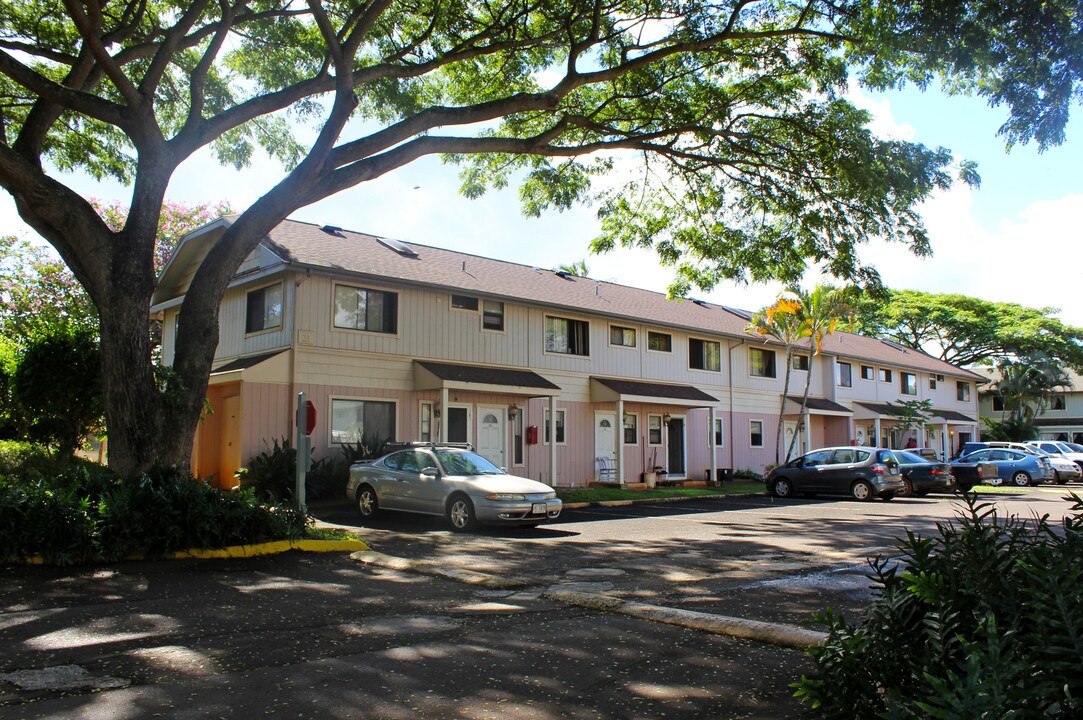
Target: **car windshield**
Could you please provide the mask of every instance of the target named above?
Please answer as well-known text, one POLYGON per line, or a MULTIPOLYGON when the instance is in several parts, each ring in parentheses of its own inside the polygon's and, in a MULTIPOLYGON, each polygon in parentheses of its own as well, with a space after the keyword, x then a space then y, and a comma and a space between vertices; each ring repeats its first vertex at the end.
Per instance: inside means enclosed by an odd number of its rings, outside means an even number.
POLYGON ((925 458, 910 452, 895 450, 894 453, 902 463, 910 464, 913 463, 925 463, 930 462, 925 458))
POLYGON ((1065 445, 1075 452, 1083 452, 1083 445, 1075 443, 1065 443, 1065 445))
POLYGON ((451 450, 443 450, 437 449, 435 454, 445 474, 454 476, 461 475, 496 475, 503 474, 501 470, 488 460, 481 456, 470 452, 451 450))

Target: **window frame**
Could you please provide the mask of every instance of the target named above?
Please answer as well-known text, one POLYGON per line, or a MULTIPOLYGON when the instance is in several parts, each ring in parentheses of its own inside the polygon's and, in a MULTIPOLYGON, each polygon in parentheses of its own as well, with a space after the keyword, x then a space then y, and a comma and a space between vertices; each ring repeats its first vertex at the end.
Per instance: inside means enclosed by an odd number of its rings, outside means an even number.
POLYGON ((853 372, 851 363, 839 361, 837 364, 838 368, 837 385, 840 387, 844 387, 853 388, 853 372), (846 382, 843 381, 843 368, 846 368, 845 378, 846 382))
POLYGON ((634 327, 613 323, 608 324, 608 331, 607 338, 609 347, 633 350, 638 347, 638 330, 634 327), (630 332, 632 337, 632 344, 622 343, 614 343, 614 331, 622 331, 622 337, 624 333, 630 332))
POLYGON ((756 347, 749 347, 749 373, 750 377, 770 379, 777 379, 778 375, 777 364, 777 351, 768 348, 756 347), (761 353, 765 355, 770 352, 771 359, 769 363, 765 363, 764 374, 756 373, 756 364, 753 359, 755 353, 761 353))
MULTIPOLYGON (((334 411, 336 402, 380 403, 390 405, 393 412, 391 434, 392 439, 399 436, 398 428, 401 415, 398 400, 394 398, 365 396, 329 395, 327 401, 327 448, 341 448, 345 443, 341 441, 336 441, 334 425, 335 417, 334 411)), ((354 439, 348 442, 356 442, 354 439)))
POLYGON ((970 402, 971 400, 970 383, 966 381, 956 381, 956 399, 960 402, 970 402))
POLYGON ((917 374, 905 371, 900 371, 899 375, 900 379, 900 394, 910 396, 917 396, 918 392, 918 383, 917 374))
POLYGON ((697 337, 691 335, 688 339, 689 346, 688 365, 690 370, 697 370, 705 372, 721 372, 722 365, 721 356, 721 349, 722 345, 720 341, 697 337), (692 343, 701 343, 701 352, 698 354, 704 367, 697 367, 692 364, 693 354, 692 343), (716 359, 717 363, 717 367, 709 367, 707 349, 708 345, 713 345, 717 347, 716 359))
POLYGON ((482 298, 480 302, 481 332, 502 333, 506 332, 506 311, 507 305, 503 301, 484 298, 482 298), (491 317, 499 317, 499 327, 490 327, 487 323, 487 319, 491 317), (490 304, 499 306, 499 315, 495 312, 490 312, 489 308, 490 304))
MULTIPOLYGON (((550 314, 546 313, 543 320, 543 350, 545 354, 564 357, 590 358, 590 321, 577 318, 550 314), (560 321, 570 324, 567 330, 571 330, 571 323, 581 324, 585 327, 581 335, 586 345, 585 352, 575 352, 571 350, 565 351, 550 349, 549 342, 550 337, 549 320, 560 321)), ((569 339, 572 333, 568 333, 569 339)), ((572 343, 568 343, 571 349, 572 343)))
MULTIPOLYGON (((285 284, 281 280, 256 287, 245 292, 245 336, 249 336, 282 330, 284 326, 285 310, 285 284), (277 288, 279 295, 278 323, 270 326, 262 326, 256 329, 250 329, 250 315, 252 307, 251 297, 257 293, 263 293, 265 297, 267 291, 272 288, 277 288)), ((266 321, 266 301, 262 302, 263 310, 263 320, 266 321)), ((179 327, 179 311, 177 317, 177 327, 179 327)))
MULTIPOLYGON (((556 416, 555 431, 557 436, 556 445, 562 446, 567 444, 567 416, 566 409, 557 407, 555 412, 556 416)), ((549 428, 549 408, 545 407, 543 416, 544 424, 542 435, 544 445, 550 445, 549 428)))
POLYGON ((450 309, 466 312, 479 312, 480 302, 481 302, 479 297, 470 295, 464 295, 456 293, 452 293, 450 296, 450 309), (461 304, 456 304, 456 298, 469 301, 472 301, 473 307, 461 304))
POLYGON ((434 442, 435 416, 434 414, 435 402, 431 400, 421 400, 418 406, 418 440, 422 442, 434 442), (425 431, 426 420, 428 425, 428 432, 425 431))
POLYGON ((714 438, 714 449, 725 448, 724 423, 724 418, 716 417, 714 420, 714 425, 712 429, 714 438))
POLYGON ((893 374, 892 369, 888 368, 879 368, 879 381, 885 383, 893 383, 893 374))
POLYGON ((647 330, 647 343, 646 350, 649 352, 653 352, 667 354, 672 354, 673 341, 673 337, 672 333, 667 333, 659 331, 647 330), (654 336, 667 339, 667 349, 659 349, 651 347, 651 337, 654 336))
POLYGON ((649 414, 647 416, 648 422, 647 431, 647 447, 662 447, 664 438, 664 430, 663 415, 659 414, 649 414), (657 430, 658 438, 656 442, 651 440, 651 433, 657 430), (655 419, 657 420, 657 428, 652 424, 655 419))
POLYGON ((639 444, 638 429, 638 413, 633 413, 625 412, 622 421, 622 444, 628 446, 635 446, 639 444), (631 431, 632 437, 632 441, 628 440, 629 431, 631 431), (629 428, 629 418, 631 421, 631 425, 629 428))
POLYGON ((875 367, 868 365, 860 365, 860 379, 866 381, 874 381, 876 377, 875 367))
POLYGON ((765 422, 761 419, 749 419, 749 444, 750 448, 764 448, 765 430, 765 422), (753 430, 754 425, 759 425, 759 430, 758 434, 760 439, 758 444, 753 441, 756 434, 753 430))
POLYGON ((808 372, 810 371, 811 363, 810 355, 802 353, 794 353, 791 357, 791 369, 797 371, 808 372))
POLYGON ((332 330, 338 332, 342 331, 346 332, 363 333, 385 336, 398 336, 400 324, 399 320, 400 310, 399 295, 397 291, 383 289, 376 287, 370 287, 341 282, 333 282, 332 287, 331 318, 332 330), (393 298, 394 310, 392 314, 393 327, 390 331, 379 329, 361 328, 338 325, 337 320, 337 301, 339 288, 345 288, 356 292, 360 291, 366 293, 366 306, 368 302, 367 293, 378 293, 384 296, 393 298))

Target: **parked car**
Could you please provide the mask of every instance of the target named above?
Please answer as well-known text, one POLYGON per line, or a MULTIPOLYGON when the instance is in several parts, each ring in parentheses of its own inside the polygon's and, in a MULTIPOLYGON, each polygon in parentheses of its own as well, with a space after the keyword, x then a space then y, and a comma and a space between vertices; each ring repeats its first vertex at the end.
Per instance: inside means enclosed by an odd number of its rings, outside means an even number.
POLYGON ((955 485, 957 489, 969 492, 974 486, 994 481, 999 482, 999 468, 993 462, 969 462, 965 460, 952 460, 950 463, 955 481, 955 485))
POLYGON ((1083 447, 1074 448, 1068 443, 1058 441, 1046 440, 1040 441, 1030 441, 1025 444, 1036 448, 1051 456, 1056 456, 1065 458, 1072 461, 1083 469, 1083 447))
POLYGON ((923 496, 930 492, 952 492, 955 487, 955 480, 951 465, 937 460, 930 460, 912 450, 895 450, 894 453, 900 464, 900 470, 905 487, 899 494, 904 495, 923 496))
POLYGON ((1053 480, 1058 484, 1063 484, 1070 480, 1078 480, 1083 474, 1079 467, 1073 460, 1058 454, 1052 453, 1033 441, 1023 443, 999 441, 992 441, 987 444, 991 448, 1009 448, 1043 456, 1048 460, 1053 470, 1053 480))
POLYGON ((1012 448, 998 447, 990 447, 985 449, 975 451, 960 459, 966 462, 991 462, 997 465, 999 482, 1008 483, 1022 487, 1034 485, 1053 479, 1053 468, 1046 457, 1012 448))
POLYGON ((346 495, 356 503, 363 520, 371 519, 379 510, 394 510, 446 517, 454 531, 472 530, 478 523, 534 526, 558 518, 563 505, 551 486, 537 481, 510 475, 485 458, 465 448, 432 444, 420 444, 391 452, 375 460, 359 462, 351 465, 346 495))
POLYGON ((905 489, 895 451, 881 448, 846 446, 818 449, 772 469, 767 475, 765 481, 768 492, 779 498, 789 497, 796 493, 811 495, 819 493, 850 494, 854 499, 866 501, 878 496, 884 500, 890 500, 905 489))

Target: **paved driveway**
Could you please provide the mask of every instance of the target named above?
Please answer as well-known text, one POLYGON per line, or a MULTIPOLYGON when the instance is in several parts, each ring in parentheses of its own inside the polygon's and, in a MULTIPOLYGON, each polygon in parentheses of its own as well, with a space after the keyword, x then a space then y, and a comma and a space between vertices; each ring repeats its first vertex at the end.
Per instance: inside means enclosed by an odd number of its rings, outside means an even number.
MULTIPOLYGON (((788 684, 812 667, 800 652, 549 601, 541 593, 554 585, 663 605, 786 622, 800 622, 826 603, 856 613, 868 597, 861 561, 872 548, 886 547, 903 527, 925 527, 954 513, 945 500, 909 500, 869 504, 827 501, 776 502, 755 498, 570 511, 563 522, 534 530, 451 535, 440 521, 389 515, 363 532, 377 550, 398 556, 528 579, 529 587, 502 590, 474 587, 438 577, 363 565, 344 556, 288 555, 247 560, 123 564, 81 569, 3 568, 0 572, 0 712, 4 718, 434 718, 555 720, 559 718, 796 718, 802 715, 788 684)), ((1010 511, 1062 514, 1068 506, 1055 491, 1040 490, 999 502, 1010 511)), ((348 508, 331 512, 327 518, 349 526, 355 518, 348 508)))

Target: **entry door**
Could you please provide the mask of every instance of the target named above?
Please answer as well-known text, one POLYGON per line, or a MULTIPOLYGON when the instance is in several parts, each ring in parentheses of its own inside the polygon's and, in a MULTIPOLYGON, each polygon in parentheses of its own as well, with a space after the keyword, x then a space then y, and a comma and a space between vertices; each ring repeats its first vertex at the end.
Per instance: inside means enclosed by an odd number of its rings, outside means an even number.
POLYGON ((235 395, 222 398, 222 416, 220 428, 220 445, 218 479, 219 487, 223 489, 229 489, 236 486, 235 474, 241 465, 240 397, 235 395))
POLYGON ((595 412, 595 480, 599 482, 615 480, 616 456, 615 451, 616 429, 616 413, 595 412), (604 463, 599 459, 604 459, 604 463))
POLYGON ((685 460, 685 418, 672 417, 669 424, 667 436, 668 446, 667 450, 668 468, 669 477, 684 477, 686 473, 685 460))
POLYGON ((470 422, 470 415, 469 408, 464 406, 449 406, 447 409, 447 442, 466 443, 470 442, 470 434, 469 430, 470 422))
POLYGON ((506 442, 505 416, 506 412, 504 408, 484 407, 478 407, 478 414, 479 418, 478 431, 477 453, 486 458, 499 467, 507 467, 505 446, 506 442))
POLYGON ((790 447, 795 434, 797 433, 798 423, 794 421, 784 421, 784 441, 783 450, 786 454, 786 462, 796 457, 800 456, 803 452, 803 442, 800 436, 790 452, 790 447))

